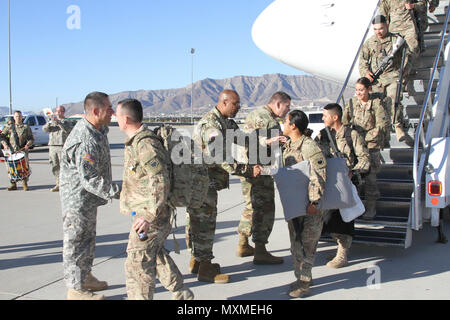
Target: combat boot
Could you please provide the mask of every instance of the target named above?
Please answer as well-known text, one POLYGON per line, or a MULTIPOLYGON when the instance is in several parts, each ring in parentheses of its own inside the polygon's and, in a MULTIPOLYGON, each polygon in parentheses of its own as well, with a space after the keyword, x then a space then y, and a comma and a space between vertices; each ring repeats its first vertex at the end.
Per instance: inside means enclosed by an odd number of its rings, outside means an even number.
POLYGON ((59 192, 59 185, 54 185, 56 186, 49 190, 52 192, 59 192))
POLYGON ((201 261, 199 267, 197 280, 205 282, 217 283, 222 284, 227 283, 231 280, 230 279, 229 275, 225 274, 222 274, 218 272, 216 267, 212 264, 210 260, 206 261, 201 261))
POLYGON ((86 290, 99 291, 104 290, 108 288, 108 285, 106 281, 100 281, 95 277, 93 276, 91 272, 89 272, 86 277, 83 283, 82 287, 86 290))
POLYGON ((376 214, 376 200, 368 200, 365 207, 366 208, 365 212, 362 216, 363 219, 366 220, 372 220, 375 218, 376 214))
POLYGON ((288 294, 290 297, 297 298, 301 298, 306 297, 310 295, 310 282, 302 281, 300 280, 293 284, 292 284, 289 290, 288 294))
POLYGON ((15 183, 11 183, 10 187, 7 188, 8 191, 13 191, 17 190, 17 184, 15 183))
MULTIPOLYGON (((198 261, 193 257, 191 257, 189 268, 189 272, 192 274, 198 274, 199 266, 200 266, 200 262, 198 261)), ((215 269, 216 267, 217 272, 220 273, 220 265, 217 263, 212 263, 212 265, 215 269)))
POLYGON ((104 300, 106 299, 104 295, 97 295, 87 290, 82 290, 84 289, 79 290, 73 289, 69 289, 68 292, 67 296, 67 300, 104 300))
POLYGON ((239 241, 237 250, 236 254, 238 257, 242 257, 253 256, 254 254, 254 248, 248 244, 248 237, 240 234, 239 237, 239 241))
POLYGON ((29 190, 27 181, 25 180, 22 181, 23 186, 23 190, 26 191, 28 191, 29 190))
POLYGON ((282 264, 284 261, 282 257, 276 257, 270 254, 266 249, 265 244, 259 243, 255 243, 255 251, 254 256, 253 263, 257 265, 265 265, 282 264))
POLYGON ((172 300, 192 300, 194 299, 194 295, 192 291, 188 288, 184 286, 180 290, 174 291, 172 294, 172 300))
POLYGON ((397 140, 400 142, 404 141, 406 138, 406 134, 403 129, 401 125, 396 125, 395 127, 396 137, 397 135, 397 140))
POLYGON ((348 255, 349 249, 351 245, 352 237, 347 235, 340 235, 340 238, 336 238, 338 245, 337 253, 335 257, 330 261, 327 264, 328 267, 335 268, 340 268, 346 266, 348 263, 348 255))

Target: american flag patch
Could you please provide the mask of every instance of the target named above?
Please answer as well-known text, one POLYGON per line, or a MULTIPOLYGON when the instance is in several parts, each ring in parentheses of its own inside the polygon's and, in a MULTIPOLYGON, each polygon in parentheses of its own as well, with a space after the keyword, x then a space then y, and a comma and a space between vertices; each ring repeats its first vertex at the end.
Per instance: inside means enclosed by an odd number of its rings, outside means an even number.
POLYGON ((92 164, 96 163, 95 162, 95 158, 91 155, 89 154, 86 154, 83 158, 83 160, 85 160, 91 163, 92 164))

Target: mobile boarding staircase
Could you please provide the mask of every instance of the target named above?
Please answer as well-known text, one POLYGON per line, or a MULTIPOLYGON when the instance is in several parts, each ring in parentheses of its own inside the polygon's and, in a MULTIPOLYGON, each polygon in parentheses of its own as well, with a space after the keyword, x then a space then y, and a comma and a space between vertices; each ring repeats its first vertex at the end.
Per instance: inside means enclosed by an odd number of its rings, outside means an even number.
MULTIPOLYGON (((448 42, 449 20, 449 1, 442 1, 433 14, 428 13, 429 26, 424 35, 425 47, 417 73, 412 81, 415 93, 413 95, 403 92, 402 104, 404 108, 404 125, 408 127, 408 134, 415 139, 414 148, 403 143, 399 143, 393 130, 391 131, 390 148, 381 151, 383 162, 382 167, 377 177, 381 197, 377 202, 377 214, 373 221, 355 220, 355 234, 353 242, 385 246, 397 246, 407 248, 412 244, 412 230, 420 230, 425 222, 430 222, 433 227, 443 226, 442 211, 449 206, 450 198, 450 169, 448 156, 450 147, 449 103, 450 93, 450 46, 448 42)), ((343 93, 354 67, 352 68, 341 92, 343 93)), ((321 241, 331 241, 330 236, 322 236, 321 241)), ((439 237, 441 242, 445 242, 445 238, 439 237)))

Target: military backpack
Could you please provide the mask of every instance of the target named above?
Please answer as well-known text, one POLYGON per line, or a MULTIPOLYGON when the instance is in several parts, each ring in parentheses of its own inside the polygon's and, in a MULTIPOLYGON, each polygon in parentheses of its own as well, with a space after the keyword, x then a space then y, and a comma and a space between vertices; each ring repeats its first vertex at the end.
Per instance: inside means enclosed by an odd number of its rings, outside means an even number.
POLYGON ((171 162, 170 170, 171 182, 171 191, 169 197, 171 204, 176 207, 181 207, 200 208, 205 200, 207 195, 209 184, 209 180, 207 168, 202 164, 194 164, 193 141, 188 137, 182 136, 181 133, 170 125, 163 125, 154 129, 154 133, 159 137, 164 147, 168 152, 171 162))

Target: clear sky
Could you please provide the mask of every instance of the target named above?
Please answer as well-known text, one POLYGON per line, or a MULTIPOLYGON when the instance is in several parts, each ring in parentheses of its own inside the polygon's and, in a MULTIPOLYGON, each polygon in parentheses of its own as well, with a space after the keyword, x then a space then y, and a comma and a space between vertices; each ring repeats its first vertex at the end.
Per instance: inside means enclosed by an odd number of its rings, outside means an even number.
MULTIPOLYGON (((267 56, 256 47, 251 36, 251 28, 257 17, 274 0, 107 0, 11 0, 11 25, 13 109, 41 111, 45 107, 55 107, 57 97, 59 104, 82 101, 88 92, 101 91, 111 94, 123 91, 167 89, 185 87, 191 83, 191 48, 195 48, 194 63, 194 82, 206 78, 221 79, 241 75, 256 76, 273 73, 298 74, 302 73, 267 56), (69 6, 78 6, 80 15, 75 11, 68 12, 69 6)), ((0 106, 9 106, 8 63, 8 0, 1 0, 0 8, 0 106)))

